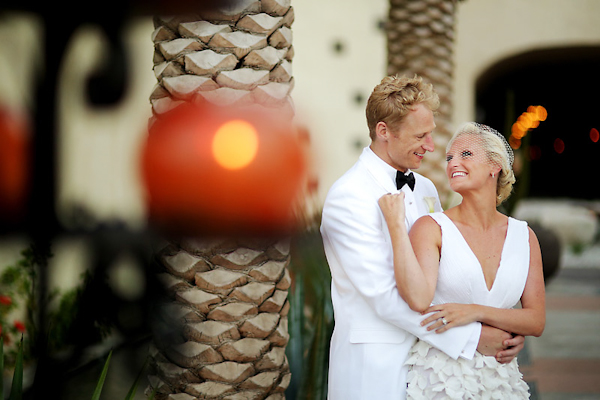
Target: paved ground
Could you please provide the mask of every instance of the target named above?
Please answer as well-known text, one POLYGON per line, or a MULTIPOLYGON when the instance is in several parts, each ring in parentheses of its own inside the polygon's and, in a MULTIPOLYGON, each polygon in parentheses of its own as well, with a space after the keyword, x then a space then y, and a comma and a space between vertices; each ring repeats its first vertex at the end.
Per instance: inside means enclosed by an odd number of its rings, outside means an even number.
POLYGON ((600 254, 598 247, 587 250, 582 256, 567 255, 563 257, 563 265, 557 275, 547 283, 547 317, 546 328, 541 338, 528 338, 526 342, 526 353, 524 357, 519 357, 521 368, 532 389, 532 399, 553 400, 583 400, 600 399, 600 254))

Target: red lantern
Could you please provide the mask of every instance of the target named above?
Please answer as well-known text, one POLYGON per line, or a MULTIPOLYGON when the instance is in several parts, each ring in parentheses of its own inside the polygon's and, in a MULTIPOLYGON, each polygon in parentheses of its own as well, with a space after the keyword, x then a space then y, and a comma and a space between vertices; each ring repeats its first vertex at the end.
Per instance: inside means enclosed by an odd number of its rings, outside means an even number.
POLYGON ((294 227, 294 207, 298 199, 305 178, 306 162, 305 156, 289 121, 266 111, 248 110, 185 104, 163 115, 151 125, 142 154, 142 173, 147 192, 148 211, 151 223, 161 228, 180 233, 205 234, 225 234, 274 233, 288 231, 294 227))
POLYGON ((29 125, 25 116, 16 111, 0 106, 0 221, 12 224, 17 223, 23 217, 26 205, 29 177, 29 152, 30 148, 29 125))

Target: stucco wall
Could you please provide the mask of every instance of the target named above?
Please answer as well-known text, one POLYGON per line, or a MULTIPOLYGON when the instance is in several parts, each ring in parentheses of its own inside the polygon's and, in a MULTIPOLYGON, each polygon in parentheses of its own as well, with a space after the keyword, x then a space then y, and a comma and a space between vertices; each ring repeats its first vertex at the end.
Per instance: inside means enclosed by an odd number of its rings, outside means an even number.
POLYGON ((297 120, 308 127, 311 135, 320 183, 319 194, 322 200, 333 182, 355 162, 363 147, 370 143, 364 110, 368 96, 385 75, 386 67, 386 34, 378 28, 378 22, 387 19, 387 0, 374 0, 349 3, 343 0, 316 1, 312 0, 303 0, 293 2, 297 20, 293 24, 295 56, 293 63, 296 84, 292 94, 298 111, 297 120), (339 41, 344 48, 338 53, 334 48, 339 41), (362 102, 356 101, 356 96, 362 96, 362 102))

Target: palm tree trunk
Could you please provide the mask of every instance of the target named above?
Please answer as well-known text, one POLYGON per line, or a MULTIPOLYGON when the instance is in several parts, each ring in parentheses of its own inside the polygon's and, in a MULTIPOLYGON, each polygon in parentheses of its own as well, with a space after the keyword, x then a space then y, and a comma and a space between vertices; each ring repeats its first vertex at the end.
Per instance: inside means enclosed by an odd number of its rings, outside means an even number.
MULTIPOLYGON (((150 352, 152 371, 148 393, 156 390, 156 399, 189 400, 199 398, 222 399, 282 399, 291 377, 284 349, 288 341, 287 314, 289 307, 287 296, 291 280, 287 267, 290 261, 289 242, 285 239, 258 238, 199 239, 186 238, 170 241, 156 253, 162 271, 161 277, 167 288, 167 300, 163 302, 157 315, 154 345, 150 352)), ((221 10, 204 11, 197 15, 169 17, 155 17, 155 30, 152 37, 155 44, 154 69, 158 82, 150 98, 154 118, 160 118, 162 114, 183 102, 200 100, 219 105, 260 105, 293 116, 290 94, 293 84, 291 65, 293 54, 291 30, 294 14, 289 0, 241 0, 221 10)))
POLYGON ((389 16, 387 29, 388 67, 388 74, 412 75, 417 74, 433 84, 441 102, 436 119, 437 126, 434 137, 436 151, 426 157, 419 172, 432 179, 438 189, 443 205, 450 192, 445 173, 445 146, 452 134, 451 120, 452 116, 453 52, 456 0, 390 0, 389 16))

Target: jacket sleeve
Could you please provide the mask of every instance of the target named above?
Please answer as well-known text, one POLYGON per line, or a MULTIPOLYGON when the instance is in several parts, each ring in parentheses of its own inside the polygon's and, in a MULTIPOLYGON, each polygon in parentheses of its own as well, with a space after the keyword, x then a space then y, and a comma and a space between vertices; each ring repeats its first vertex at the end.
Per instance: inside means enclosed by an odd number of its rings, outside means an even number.
POLYGON ((330 191, 324 206, 321 229, 326 254, 332 273, 332 279, 336 279, 336 269, 342 269, 356 291, 362 296, 378 317, 418 337, 456 359, 460 356, 472 358, 474 351, 472 344, 473 338, 479 338, 481 323, 475 323, 451 329, 441 334, 428 331, 419 324, 425 317, 409 308, 397 291, 392 263, 392 247, 387 238, 387 227, 376 200, 371 196, 356 196, 344 190, 330 191), (463 353, 471 338, 468 353, 463 353))

